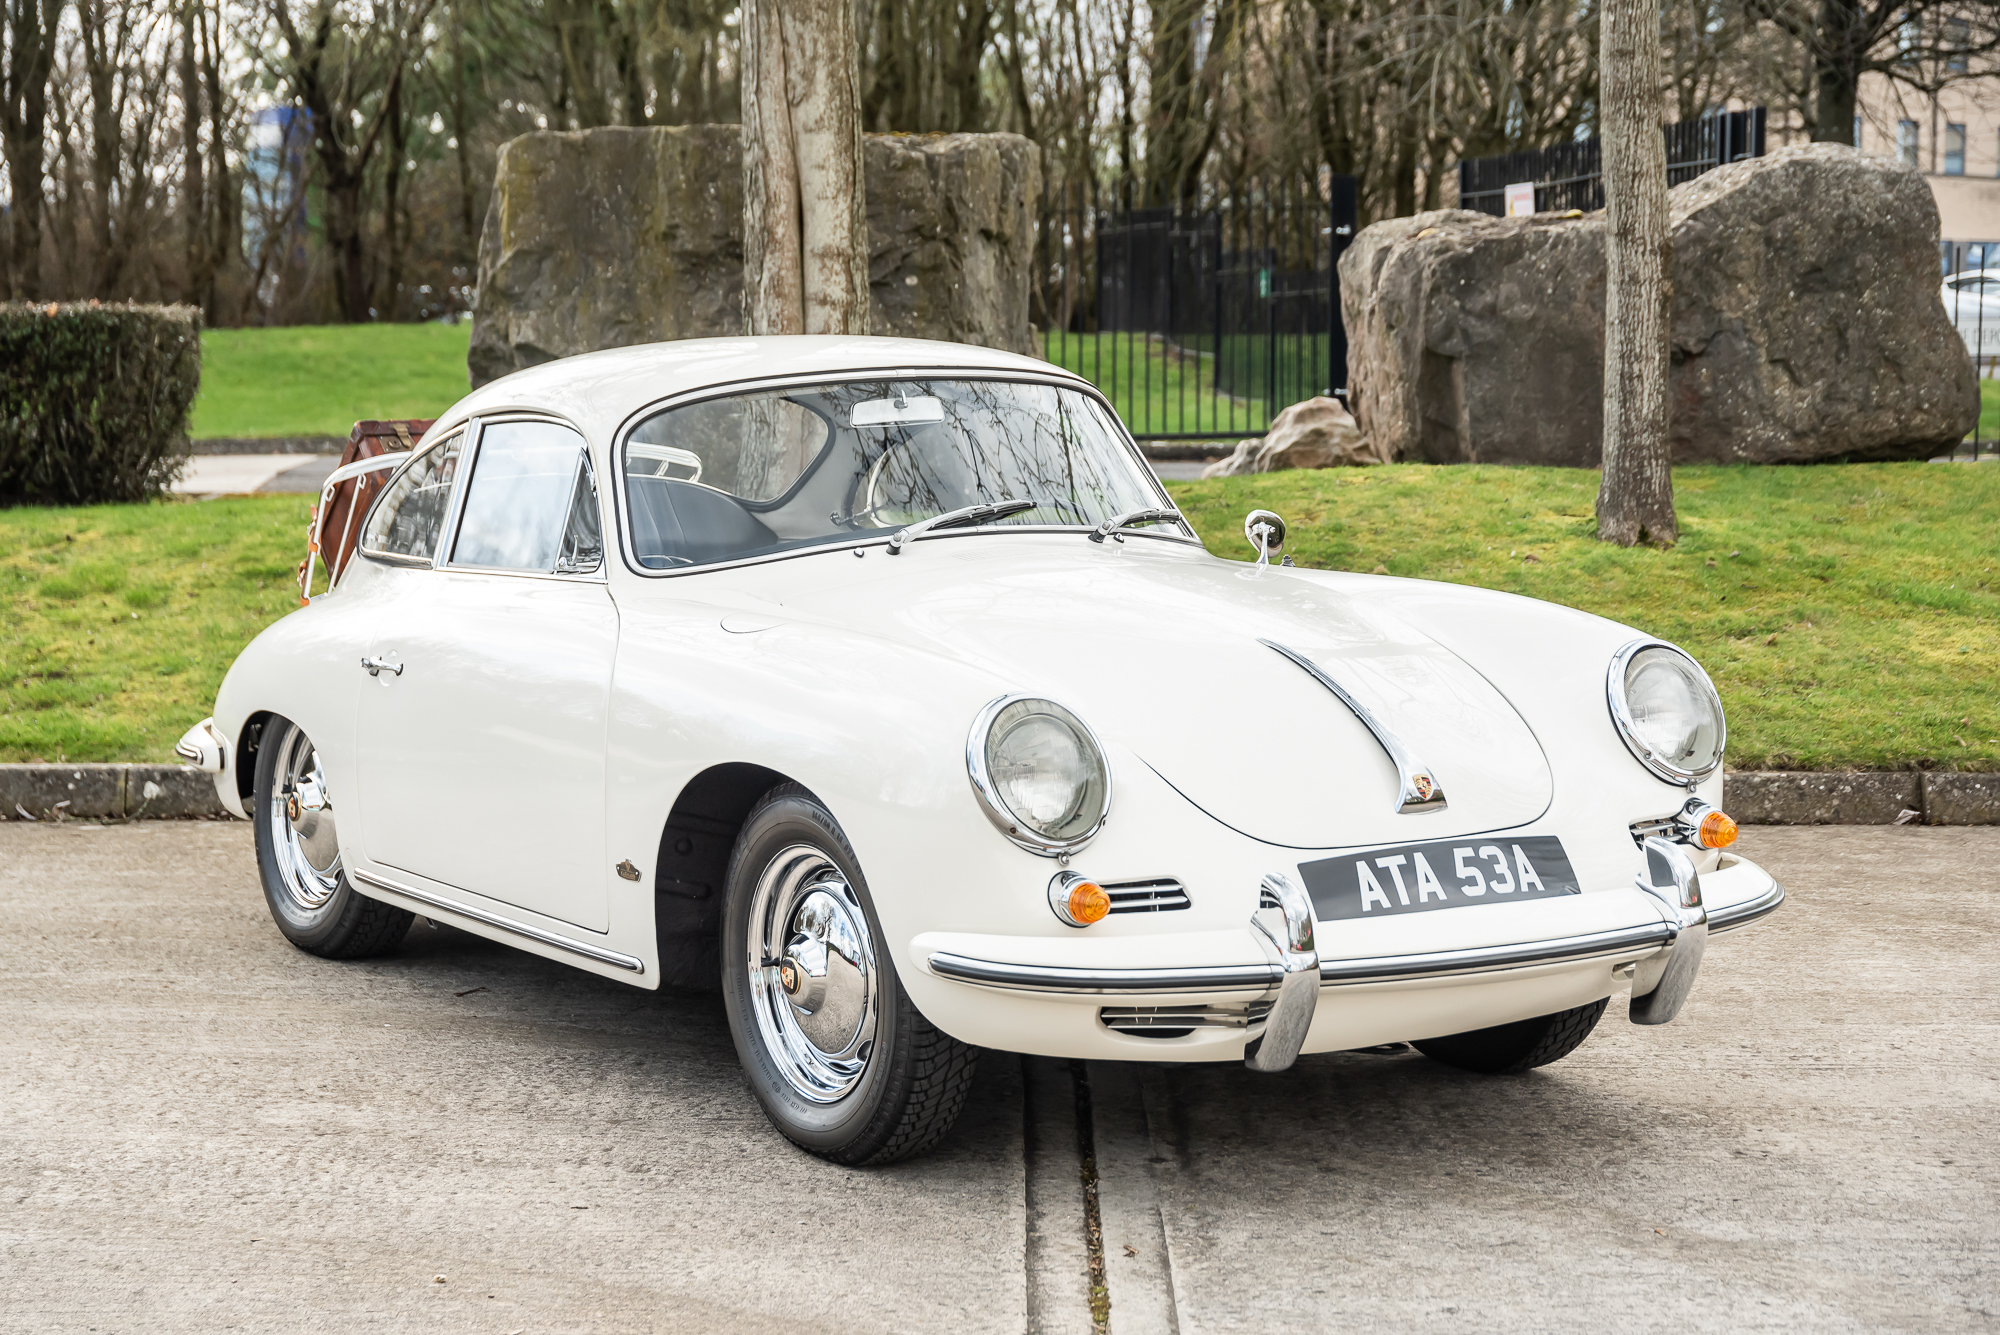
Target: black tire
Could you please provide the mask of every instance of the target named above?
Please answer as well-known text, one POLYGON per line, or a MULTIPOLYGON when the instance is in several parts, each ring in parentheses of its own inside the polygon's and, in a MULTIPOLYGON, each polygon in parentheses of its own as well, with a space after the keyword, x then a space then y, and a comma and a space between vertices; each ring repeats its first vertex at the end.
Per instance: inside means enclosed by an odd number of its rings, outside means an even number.
MULTIPOLYGON (((792 1142, 815 1155, 846 1165, 882 1165, 920 1153, 935 1145, 953 1125, 967 1099, 980 1051, 941 1032, 920 1014, 900 984, 857 859, 831 813, 805 789, 788 782, 762 796, 740 830, 728 872, 722 935, 722 985, 732 1036, 751 1087, 774 1126, 792 1142), (773 921, 787 939, 816 889, 841 902, 842 924, 866 928, 872 960, 847 976, 867 999, 856 1028, 842 1040, 856 1052, 815 1098, 801 1092, 811 1074, 783 1050, 784 1039, 813 1016, 793 1009, 780 983, 795 952, 788 945, 781 964, 752 967, 751 935, 768 941, 773 921)), ((830 997, 821 1008, 844 1031, 847 1009, 830 997)), ((830 1056, 815 1046, 806 1061, 831 1060, 849 1049, 837 1044, 830 1056)))
POLYGON ((263 725, 255 768, 252 809, 258 867, 267 905, 280 932, 298 948, 329 959, 353 959, 383 954, 397 947, 415 920, 413 913, 359 893, 342 867, 333 826, 334 805, 322 786, 313 797, 321 806, 292 815, 287 804, 301 787, 293 781, 301 764, 311 777, 319 774, 311 740, 291 721, 274 715, 263 725))
POLYGON ((1608 998, 1573 1009, 1500 1026, 1414 1042, 1413 1046, 1428 1058, 1459 1069, 1484 1074, 1516 1074, 1557 1061, 1573 1052, 1590 1035, 1608 1005, 1608 998))

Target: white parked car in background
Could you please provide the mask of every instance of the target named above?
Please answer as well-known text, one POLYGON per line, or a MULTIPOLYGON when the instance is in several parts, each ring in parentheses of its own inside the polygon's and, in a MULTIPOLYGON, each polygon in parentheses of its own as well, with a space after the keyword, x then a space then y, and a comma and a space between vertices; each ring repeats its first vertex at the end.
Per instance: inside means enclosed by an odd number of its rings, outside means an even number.
POLYGON ((1941 287, 1941 299, 1969 351, 1976 357, 2000 355, 2000 269, 1980 269, 1960 272, 1945 279, 1941 287))
POLYGON ((1573 1051, 1621 989, 1641 1024, 1670 1020, 1688 996, 1708 937, 1769 913, 1783 892, 1761 868, 1726 851, 1735 829, 1719 806, 1725 721, 1710 681, 1686 653, 1629 628, 1558 606, 1450 584, 1312 571, 1281 562, 1282 519, 1248 516, 1254 563, 1206 552, 1097 391, 1045 362, 963 346, 871 338, 716 339, 596 353, 513 374, 464 398, 408 454, 356 466, 396 468, 334 585, 246 647, 182 752, 212 771, 223 803, 253 820, 264 891, 279 930, 302 949, 336 959, 391 951, 417 914, 636 986, 719 985, 747 1078, 779 1131, 841 1163, 885 1162, 931 1146, 955 1119, 982 1047, 1074 1058, 1238 1062, 1276 1072, 1304 1054, 1409 1040, 1435 1060, 1476 1072, 1520 1072, 1573 1051))

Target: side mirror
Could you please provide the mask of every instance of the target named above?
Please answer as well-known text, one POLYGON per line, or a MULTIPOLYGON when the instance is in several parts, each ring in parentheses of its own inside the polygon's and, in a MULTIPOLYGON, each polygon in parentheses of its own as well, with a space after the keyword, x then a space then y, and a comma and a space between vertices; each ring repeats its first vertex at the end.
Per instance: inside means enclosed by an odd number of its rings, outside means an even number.
POLYGON ((1261 509, 1252 511, 1246 518, 1244 526, 1245 536, 1258 553, 1257 564, 1261 567, 1269 564, 1272 556, 1282 549, 1288 528, 1283 518, 1273 512, 1261 509))

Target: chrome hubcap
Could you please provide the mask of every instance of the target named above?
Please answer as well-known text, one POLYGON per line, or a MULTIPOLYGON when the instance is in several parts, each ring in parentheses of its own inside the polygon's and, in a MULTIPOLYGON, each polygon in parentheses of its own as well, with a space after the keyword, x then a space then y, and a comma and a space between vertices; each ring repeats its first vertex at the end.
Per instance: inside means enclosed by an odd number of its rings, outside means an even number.
POLYGON ((295 907, 309 913, 323 908, 338 888, 341 864, 333 807, 328 797, 325 778, 312 743, 302 731, 292 727, 280 741, 269 818, 281 885, 295 907))
POLYGON ((879 1007, 879 980, 872 942, 858 898, 837 867, 817 848, 799 844, 782 850, 764 869, 754 895, 747 943, 754 1009, 761 1036, 791 1089, 811 1101, 831 1104, 847 1094, 862 1077, 872 1050, 879 1007))

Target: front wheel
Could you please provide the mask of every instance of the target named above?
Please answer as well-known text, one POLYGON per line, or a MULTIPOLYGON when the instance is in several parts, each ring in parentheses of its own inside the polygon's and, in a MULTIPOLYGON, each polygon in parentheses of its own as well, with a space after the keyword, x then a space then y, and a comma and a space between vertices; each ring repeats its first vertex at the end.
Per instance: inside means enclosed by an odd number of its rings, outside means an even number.
POLYGON ((977 1050, 937 1030, 917 1011, 895 975, 858 861, 830 812, 801 787, 786 783, 761 798, 739 833, 727 880, 723 936, 723 988, 732 1037, 754 1092, 779 1132, 818 1156, 843 1164, 882 1164, 923 1152, 943 1137, 963 1108, 976 1067, 977 1050))
POLYGON ((1579 1007, 1532 1019, 1454 1035, 1415 1041, 1413 1047, 1434 1061, 1468 1071, 1487 1074, 1514 1074, 1548 1064, 1567 1056, 1585 1041, 1608 1006, 1608 998, 1579 1007))
POLYGON ((273 716, 264 725, 254 776, 253 816, 258 867, 267 904, 281 934, 304 951, 329 958, 346 959, 382 954, 396 946, 411 928, 413 913, 358 893, 345 873, 337 831, 335 804, 316 750, 308 734, 287 719, 273 716))

